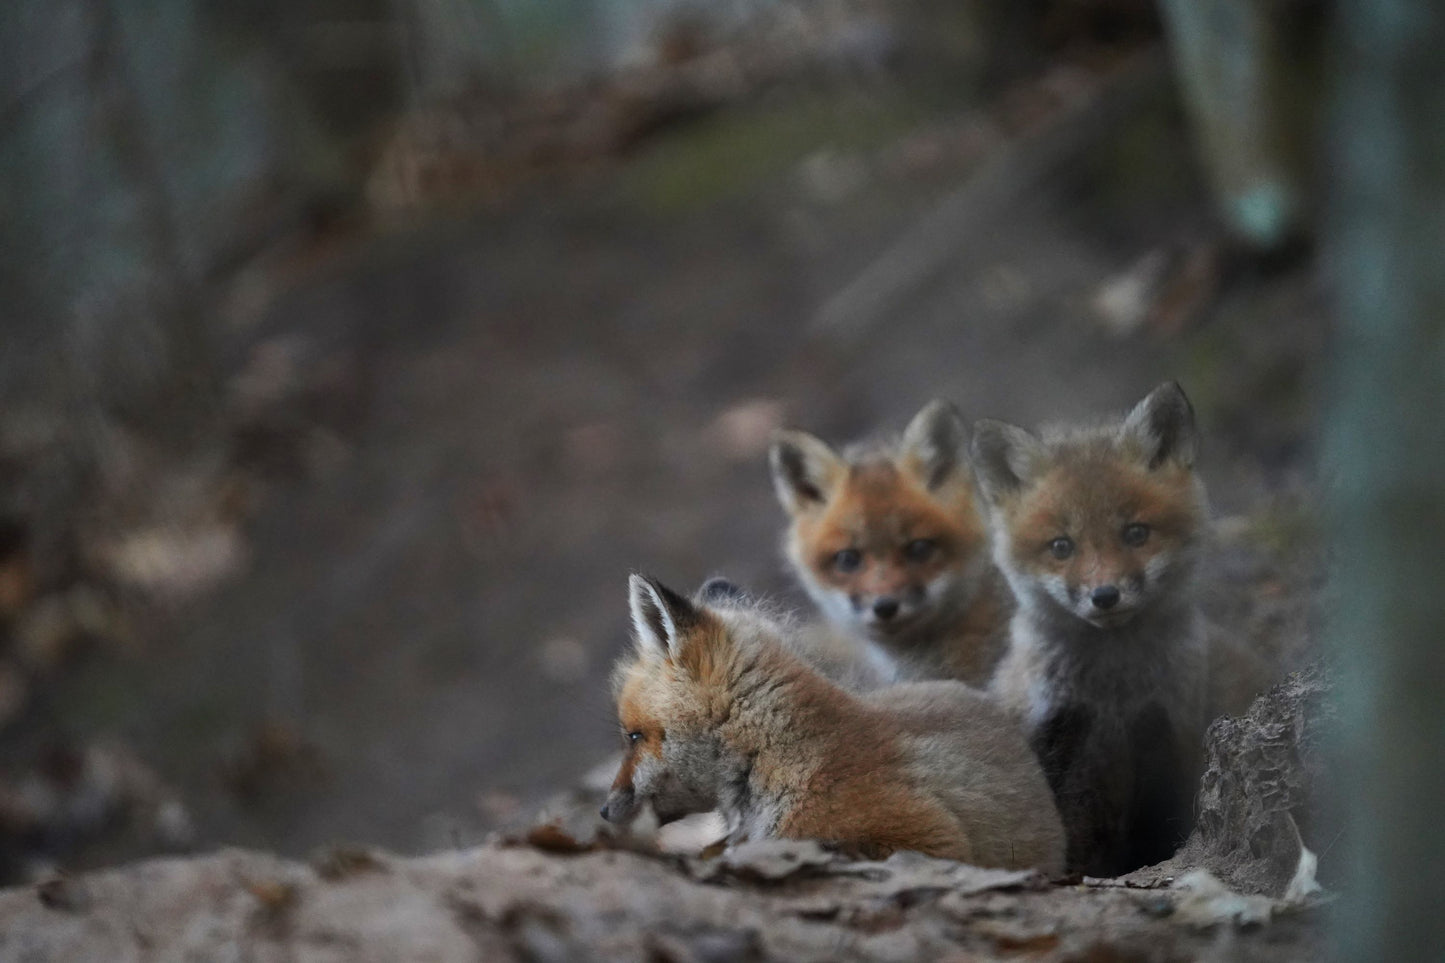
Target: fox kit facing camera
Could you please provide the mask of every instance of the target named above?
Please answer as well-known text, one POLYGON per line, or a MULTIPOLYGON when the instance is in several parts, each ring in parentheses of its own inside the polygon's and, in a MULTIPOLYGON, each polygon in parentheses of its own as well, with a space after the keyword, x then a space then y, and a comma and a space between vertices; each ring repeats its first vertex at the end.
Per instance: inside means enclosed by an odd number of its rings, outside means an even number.
POLYGON ((938 400, 923 408, 896 443, 852 446, 840 455, 820 439, 801 431, 778 432, 769 455, 776 494, 791 518, 784 550, 806 590, 827 618, 839 631, 877 646, 890 659, 892 674, 900 678, 955 678, 977 685, 986 684, 1003 649, 1010 602, 989 557, 987 528, 976 508, 972 473, 965 456, 965 428, 956 408, 938 400))
POLYGON ((986 866, 1035 867, 1054 873, 1062 866, 1064 837, 1049 787, 1016 722, 982 694, 958 682, 944 681, 896 685, 860 697, 836 686, 788 650, 782 627, 720 578, 708 582, 692 601, 654 581, 633 575, 629 587, 636 650, 619 663, 613 678, 627 751, 602 813, 610 822, 627 823, 648 803, 663 823, 693 812, 721 810, 733 843, 749 838, 813 838, 858 854, 879 859, 896 850, 911 850, 986 866))
POLYGON ((1192 408, 1177 383, 1159 386, 1119 424, 1047 430, 1039 436, 995 421, 975 426, 972 456, 991 519, 995 558, 1019 601, 1010 629, 1010 645, 991 686, 1004 705, 1019 714, 1049 778, 1069 837, 1068 868, 1099 876, 1113 876, 1168 857, 1188 832, 1201 761, 1207 657, 1196 600, 1195 569, 1207 526, 1205 492, 1194 470, 1196 438, 1192 408))

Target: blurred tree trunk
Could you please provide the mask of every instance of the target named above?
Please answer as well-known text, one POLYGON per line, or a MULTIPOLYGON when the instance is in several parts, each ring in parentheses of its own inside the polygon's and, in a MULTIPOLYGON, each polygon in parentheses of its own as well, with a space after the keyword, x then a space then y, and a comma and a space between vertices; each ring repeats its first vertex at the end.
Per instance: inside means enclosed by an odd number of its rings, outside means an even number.
POLYGON ((220 355, 229 336, 214 312, 234 268, 278 237, 303 231, 318 206, 359 191, 358 143, 399 84, 399 54, 386 24, 390 0, 357 0, 279 5, 270 0, 181 0, 169 3, 136 3, 117 0, 6 0, 0 4, 0 306, 0 468, 9 480, 0 493, 0 518, 21 515, 38 530, 42 556, 81 504, 116 423, 126 423, 156 440, 184 446, 206 428, 220 389, 220 355))
POLYGON ((1159 0, 1176 70, 1220 213, 1231 233, 1262 251, 1279 247, 1309 228, 1312 165, 1318 109, 1319 23, 1322 4, 1315 0, 1159 0))
POLYGON ((397 87, 399 52, 385 49, 387 0, 342 0, 321 13, 317 4, 276 5, 267 0, 187 0, 165 4, 88 0, 11 0, 0 7, 0 238, 8 249, 6 286, 29 310, 11 323, 25 331, 0 367, 0 398, 44 396, 63 390, 87 404, 122 408, 172 386, 173 378, 205 363, 209 324, 200 315, 195 292, 300 217, 317 195, 345 188, 353 140, 387 105, 387 89, 397 87), (374 25, 383 43, 357 29, 374 25))
POLYGON ((1338 12, 1330 253, 1340 290, 1336 399, 1329 442, 1334 476, 1332 526, 1338 560, 1334 585, 1337 610, 1331 630, 1344 684, 1339 752, 1341 801, 1351 816, 1351 891, 1340 908, 1337 932, 1342 959, 1361 960, 1445 960, 1445 915, 1440 909, 1441 874, 1445 871, 1445 824, 1439 815, 1445 788, 1445 490, 1445 270, 1445 8, 1437 0, 1341 0, 1338 12))

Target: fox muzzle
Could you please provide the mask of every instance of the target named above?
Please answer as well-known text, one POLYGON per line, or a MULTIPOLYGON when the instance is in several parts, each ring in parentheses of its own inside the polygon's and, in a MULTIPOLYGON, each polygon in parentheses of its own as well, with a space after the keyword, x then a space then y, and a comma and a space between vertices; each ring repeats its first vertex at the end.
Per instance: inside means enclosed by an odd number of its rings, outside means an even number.
POLYGON ((603 819, 615 824, 624 824, 630 822, 636 815, 640 807, 635 792, 631 787, 620 789, 613 789, 601 809, 600 814, 603 819))

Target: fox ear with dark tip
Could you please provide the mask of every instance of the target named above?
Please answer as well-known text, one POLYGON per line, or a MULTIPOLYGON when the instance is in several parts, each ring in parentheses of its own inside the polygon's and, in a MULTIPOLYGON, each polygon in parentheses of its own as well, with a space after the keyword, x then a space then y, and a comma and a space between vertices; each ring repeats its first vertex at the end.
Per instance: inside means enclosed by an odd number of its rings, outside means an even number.
POLYGON ((774 433, 769 453, 769 460, 774 487, 779 500, 791 516, 816 509, 827 503, 845 470, 844 462, 825 442, 808 433, 794 430, 781 430, 774 433))
POLYGON ((654 579, 633 573, 629 580, 629 605, 637 649, 643 657, 676 660, 681 653, 689 633, 702 618, 692 603, 654 579))
POLYGON ((706 580, 699 589, 696 597, 704 604, 720 604, 740 602, 746 600, 746 594, 739 586, 725 578, 718 576, 706 580))
POLYGON ((965 457, 967 429, 959 410, 951 403, 941 399, 930 402, 911 421, 904 432, 900 451, 903 464, 917 476, 929 490, 935 490, 957 475, 966 466, 965 457))
POLYGON ((990 504, 995 504, 1018 492, 1033 476, 1042 448, 1041 442, 1026 430, 1003 422, 985 419, 975 423, 971 448, 973 468, 985 500, 990 504))
POLYGON ((1152 470, 1169 461, 1191 468, 1195 460, 1197 440, 1193 409, 1184 392, 1177 382, 1170 381, 1157 387, 1128 414, 1123 427, 1124 434, 1134 439, 1140 446, 1148 466, 1152 470))

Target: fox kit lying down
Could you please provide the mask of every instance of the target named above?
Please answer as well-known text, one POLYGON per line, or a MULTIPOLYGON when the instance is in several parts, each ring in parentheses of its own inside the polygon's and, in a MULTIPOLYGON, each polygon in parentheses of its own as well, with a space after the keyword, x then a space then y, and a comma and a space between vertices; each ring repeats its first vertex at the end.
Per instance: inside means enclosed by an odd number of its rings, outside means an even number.
POLYGON ((820 439, 801 431, 778 432, 769 454, 775 489, 791 520, 784 549, 803 585, 836 630, 878 647, 892 661, 894 676, 902 678, 955 678, 977 685, 986 684, 1002 651, 1011 601, 989 557, 987 529, 975 505, 973 478, 964 452, 966 430, 955 408, 937 400, 917 414, 898 442, 850 447, 841 456, 820 439))
POLYGON ((1190 828, 1201 760, 1206 652, 1196 601, 1195 568, 1206 528, 1206 497, 1193 467, 1196 440, 1192 408, 1177 384, 1159 386, 1120 423, 1043 431, 1041 437, 999 422, 981 422, 974 428, 973 459, 991 516, 995 557, 1018 599, 1008 651, 992 684, 995 695, 1020 716, 1050 780, 1069 836, 1068 864, 1071 870, 1109 877, 1169 857, 1190 828))
POLYGON ((663 822, 715 808, 723 813, 731 841, 770 837, 818 839, 871 858, 906 849, 988 866, 1062 868, 1064 834, 1047 783, 1017 724, 974 689, 949 681, 897 685, 861 697, 835 686, 785 647, 782 627, 722 579, 711 580, 691 602, 654 581, 635 575, 630 579, 630 603, 636 650, 620 662, 613 677, 627 752, 601 814, 614 823, 627 823, 649 802, 663 822))

